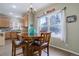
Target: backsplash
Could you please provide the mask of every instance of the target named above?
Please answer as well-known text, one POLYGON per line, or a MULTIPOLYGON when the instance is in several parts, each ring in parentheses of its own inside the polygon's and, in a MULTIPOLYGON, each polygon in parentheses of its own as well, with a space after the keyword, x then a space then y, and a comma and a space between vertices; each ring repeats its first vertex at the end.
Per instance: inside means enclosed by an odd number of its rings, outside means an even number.
POLYGON ((11 31, 11 29, 10 28, 6 28, 0 27, 0 32, 4 32, 11 31))

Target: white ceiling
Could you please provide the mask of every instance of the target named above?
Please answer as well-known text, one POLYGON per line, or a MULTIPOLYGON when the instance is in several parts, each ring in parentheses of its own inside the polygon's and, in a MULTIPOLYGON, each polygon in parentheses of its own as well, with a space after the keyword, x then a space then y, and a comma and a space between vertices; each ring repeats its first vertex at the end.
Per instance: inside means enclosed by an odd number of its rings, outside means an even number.
MULTIPOLYGON (((30 7, 30 3, 0 3, 0 13, 6 15, 10 16, 11 17, 17 17, 15 16, 20 17, 25 13, 26 13, 28 8, 30 7), (11 7, 14 5, 17 7, 15 8, 11 7), (13 14, 12 15, 12 13, 13 13, 13 14)), ((37 9, 37 10, 47 6, 51 4, 49 3, 32 3, 33 8, 37 9)))

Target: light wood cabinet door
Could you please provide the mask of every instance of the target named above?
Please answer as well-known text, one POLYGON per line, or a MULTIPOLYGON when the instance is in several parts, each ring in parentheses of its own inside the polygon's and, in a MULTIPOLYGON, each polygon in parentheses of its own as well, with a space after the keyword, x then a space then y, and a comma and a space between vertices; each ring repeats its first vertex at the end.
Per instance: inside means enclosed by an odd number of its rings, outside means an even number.
POLYGON ((28 15, 25 15, 23 18, 22 22, 23 26, 26 26, 24 27, 28 26, 28 15))
POLYGON ((28 15, 25 15, 22 20, 22 23, 23 27, 22 25, 23 30, 21 31, 26 32, 28 32, 28 15))
POLYGON ((0 18, 0 27, 9 27, 10 23, 10 20, 5 18, 0 18))

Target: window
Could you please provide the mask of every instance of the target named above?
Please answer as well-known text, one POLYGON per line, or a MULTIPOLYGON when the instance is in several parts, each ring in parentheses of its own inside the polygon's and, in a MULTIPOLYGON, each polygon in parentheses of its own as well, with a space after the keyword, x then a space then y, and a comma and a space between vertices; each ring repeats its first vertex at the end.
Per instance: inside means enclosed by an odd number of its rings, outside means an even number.
POLYGON ((63 39, 65 34, 65 27, 64 29, 65 22, 64 17, 65 19, 64 15, 64 11, 57 11, 52 13, 39 18, 39 24, 38 22, 39 31, 42 32, 49 32, 47 31, 51 32, 51 36, 54 37, 63 39))
POLYGON ((21 23, 18 21, 12 21, 10 25, 11 26, 11 30, 16 31, 17 30, 21 30, 22 28, 21 27, 21 23))
POLYGON ((62 32, 63 34, 62 25, 63 16, 62 12, 57 12, 53 14, 50 16, 50 32, 51 32, 53 37, 63 38, 62 37, 62 32))
POLYGON ((40 25, 40 32, 47 32, 48 30, 48 24, 47 17, 41 17, 39 21, 40 25))

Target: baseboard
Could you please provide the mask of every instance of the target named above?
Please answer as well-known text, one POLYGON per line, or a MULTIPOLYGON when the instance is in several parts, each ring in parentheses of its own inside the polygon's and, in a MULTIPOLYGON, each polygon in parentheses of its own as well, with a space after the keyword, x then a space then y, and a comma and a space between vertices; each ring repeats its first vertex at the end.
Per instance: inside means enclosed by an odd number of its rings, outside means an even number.
POLYGON ((76 55, 79 55, 79 53, 69 50, 59 47, 52 45, 49 46, 54 47, 58 49, 59 49, 72 53, 76 55))

